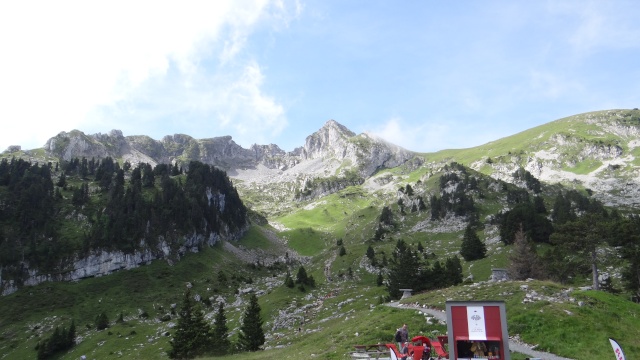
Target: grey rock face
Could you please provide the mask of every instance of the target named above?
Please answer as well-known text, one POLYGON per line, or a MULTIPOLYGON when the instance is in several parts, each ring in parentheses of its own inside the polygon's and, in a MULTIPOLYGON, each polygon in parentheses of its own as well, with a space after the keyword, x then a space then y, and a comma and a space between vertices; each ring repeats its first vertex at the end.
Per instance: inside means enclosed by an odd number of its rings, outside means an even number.
POLYGON ((229 171, 241 169, 255 169, 259 166, 282 171, 294 168, 304 161, 322 159, 325 164, 333 162, 343 163, 347 162, 363 176, 369 176, 381 168, 398 166, 414 156, 414 153, 367 134, 357 135, 334 120, 330 120, 319 130, 306 138, 305 145, 289 153, 272 144, 266 145, 253 144, 248 150, 235 143, 230 136, 196 139, 184 134, 167 135, 160 140, 154 140, 147 136, 124 136, 120 130, 113 130, 106 134, 86 135, 80 131, 63 132, 48 140, 44 148, 49 154, 68 160, 75 158, 103 158, 109 156, 126 160, 134 164, 145 162, 154 166, 160 163, 171 164, 177 162, 186 164, 193 159, 229 171))
MULTIPOLYGON (((64 271, 53 274, 40 273, 37 269, 31 269, 28 263, 22 263, 26 275, 23 281, 23 286, 31 286, 50 281, 77 281, 85 278, 105 276, 117 271, 131 269, 147 264, 154 260, 163 259, 170 261, 179 258, 188 252, 198 252, 202 245, 212 246, 223 239, 228 240, 234 240, 241 236, 246 229, 236 234, 225 231, 223 235, 211 233, 208 237, 195 234, 185 238, 181 246, 177 249, 172 248, 164 239, 159 239, 157 246, 151 247, 142 245, 142 250, 137 250, 132 253, 125 253, 121 251, 96 251, 82 257, 77 257, 71 261, 64 271)), ((3 280, 0 266, 0 296, 8 295, 18 290, 17 284, 12 280, 3 280)))

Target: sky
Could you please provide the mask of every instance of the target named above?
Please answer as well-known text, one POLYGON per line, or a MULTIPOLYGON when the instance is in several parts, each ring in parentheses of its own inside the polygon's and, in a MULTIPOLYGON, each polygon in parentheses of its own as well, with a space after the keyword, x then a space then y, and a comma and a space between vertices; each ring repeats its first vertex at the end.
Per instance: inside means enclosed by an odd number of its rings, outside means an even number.
POLYGON ((570 115, 599 110, 640 107, 640 2, 634 0, 570 1, 487 0, 431 1, 322 0, 110 1, 34 1, 0 1, 0 152, 14 144, 26 149, 41 148, 51 136, 77 129, 89 135, 119 129, 126 135, 147 135, 158 141, 167 135, 184 134, 200 139, 230 135, 240 146, 248 148, 253 144, 275 144, 287 152, 304 145, 305 139, 332 118, 357 134, 367 132, 412 151, 429 152, 478 146, 570 115))

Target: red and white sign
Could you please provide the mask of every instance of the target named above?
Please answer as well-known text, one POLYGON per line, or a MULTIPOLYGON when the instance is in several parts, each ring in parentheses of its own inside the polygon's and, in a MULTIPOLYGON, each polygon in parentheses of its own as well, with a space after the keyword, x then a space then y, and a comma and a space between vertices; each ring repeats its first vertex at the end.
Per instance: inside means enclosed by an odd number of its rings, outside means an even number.
POLYGON ((500 314, 500 310, 498 306, 455 306, 451 308, 455 335, 457 340, 479 340, 484 341, 489 340, 493 340, 497 341, 502 339, 502 324, 500 314))
MULTIPOLYGON (((447 320, 449 343, 454 344, 463 343, 471 341, 482 341, 486 342, 493 347, 497 347, 494 352, 500 354, 500 359, 509 360, 510 356, 508 346, 508 336, 506 318, 506 311, 504 302, 500 301, 447 301, 447 320)), ((450 355, 452 359, 457 358, 457 346, 450 346, 450 355)))

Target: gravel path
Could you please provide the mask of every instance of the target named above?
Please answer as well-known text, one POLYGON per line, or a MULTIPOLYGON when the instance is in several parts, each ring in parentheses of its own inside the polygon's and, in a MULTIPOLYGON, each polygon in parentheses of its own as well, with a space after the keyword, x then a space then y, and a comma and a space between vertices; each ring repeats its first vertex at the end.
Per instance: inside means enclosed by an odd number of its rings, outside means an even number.
MULTIPOLYGON (((572 359, 563 357, 553 354, 532 349, 530 345, 521 342, 516 339, 510 338, 509 341, 509 347, 510 351, 524 354, 534 358, 538 358, 546 360, 572 360, 572 359)), ((401 304, 397 302, 392 302, 386 305, 393 307, 404 309, 417 310, 428 314, 446 323, 446 313, 440 310, 425 308, 401 304)))

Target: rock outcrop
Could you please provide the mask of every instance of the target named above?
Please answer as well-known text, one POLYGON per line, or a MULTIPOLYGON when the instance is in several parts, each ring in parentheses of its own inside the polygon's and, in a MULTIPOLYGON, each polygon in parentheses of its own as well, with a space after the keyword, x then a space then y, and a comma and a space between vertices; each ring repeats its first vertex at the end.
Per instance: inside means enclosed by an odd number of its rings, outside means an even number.
MULTIPOLYGON (((2 280, 2 270, 0 266, 0 295, 4 296, 12 293, 22 286, 31 286, 50 281, 75 281, 87 278, 104 276, 120 270, 132 269, 149 263, 155 260, 164 259, 171 262, 177 260, 188 252, 198 252, 201 247, 206 245, 213 246, 223 239, 221 235, 212 233, 207 237, 195 234, 185 238, 180 246, 176 248, 163 239, 159 239, 157 246, 148 246, 141 244, 140 249, 128 254, 122 251, 112 251, 100 250, 94 251, 87 255, 80 256, 76 254, 74 259, 63 270, 56 273, 43 273, 30 267, 28 263, 22 263, 22 269, 23 277, 19 284, 14 280, 2 280)), ((223 240, 235 240, 244 234, 246 228, 237 233, 229 234, 223 240)))

